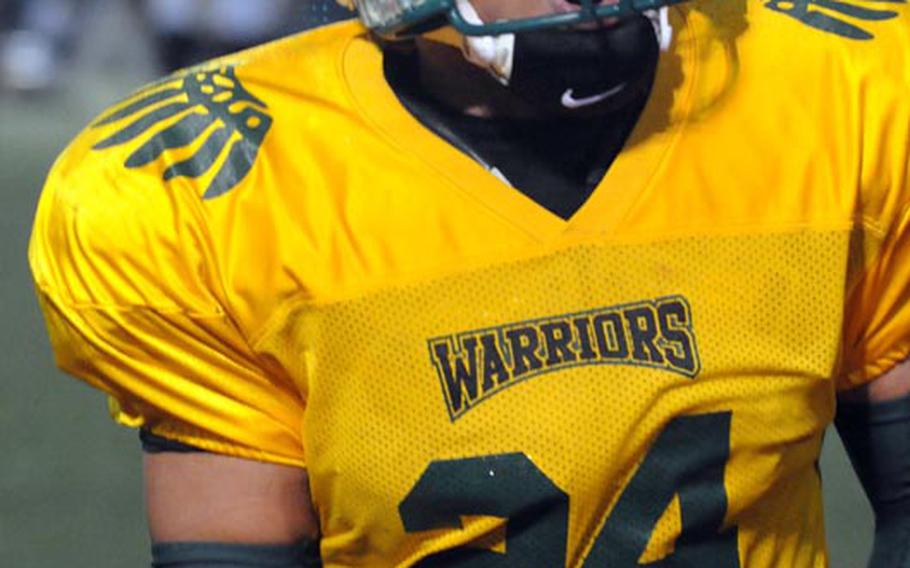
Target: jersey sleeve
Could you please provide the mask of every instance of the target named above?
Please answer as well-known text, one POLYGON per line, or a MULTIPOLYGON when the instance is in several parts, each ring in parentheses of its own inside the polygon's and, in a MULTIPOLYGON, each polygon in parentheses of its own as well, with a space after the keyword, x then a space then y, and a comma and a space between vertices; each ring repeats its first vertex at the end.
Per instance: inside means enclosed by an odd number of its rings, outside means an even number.
POLYGON ((163 184, 158 176, 125 173, 118 162, 99 156, 78 140, 56 163, 41 197, 29 249, 29 259, 58 367, 109 394, 113 418, 124 425, 147 428, 157 434, 207 450, 234 456, 296 466, 305 466, 300 429, 304 405, 300 392, 279 367, 257 356, 228 309, 202 204, 195 193, 163 184))
POLYGON ((854 252, 864 258, 861 275, 849 291, 845 308, 844 371, 837 388, 850 389, 874 380, 910 356, 910 99, 906 96, 910 86, 910 34, 905 26, 891 40, 895 44, 885 51, 893 60, 883 61, 869 58, 874 69, 863 91, 864 137, 863 164, 860 183, 864 190, 857 209, 862 212, 863 231, 854 233, 854 252))

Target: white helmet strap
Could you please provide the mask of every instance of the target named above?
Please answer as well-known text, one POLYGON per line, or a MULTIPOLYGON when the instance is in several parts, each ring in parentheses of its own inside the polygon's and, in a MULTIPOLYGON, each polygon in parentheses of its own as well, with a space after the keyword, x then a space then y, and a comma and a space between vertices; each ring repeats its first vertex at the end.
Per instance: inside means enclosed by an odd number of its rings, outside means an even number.
POLYGON ((665 6, 657 10, 650 10, 643 12, 651 21, 655 29, 655 34, 662 53, 670 50, 672 43, 674 32, 672 25, 669 20, 669 8, 665 6))
MULTIPOLYGON (((508 85, 511 78, 514 60, 515 34, 503 34, 496 36, 471 36, 465 35, 463 39, 462 50, 466 59, 472 63, 490 72, 492 76, 504 85, 508 85)), ((456 6, 466 21, 478 25, 483 23, 478 13, 469 0, 456 0, 456 6)))

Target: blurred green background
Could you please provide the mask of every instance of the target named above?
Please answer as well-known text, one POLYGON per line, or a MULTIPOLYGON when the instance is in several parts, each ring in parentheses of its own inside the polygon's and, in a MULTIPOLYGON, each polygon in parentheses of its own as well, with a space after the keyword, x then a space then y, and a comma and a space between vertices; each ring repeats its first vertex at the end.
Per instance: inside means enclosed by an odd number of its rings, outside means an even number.
MULTIPOLYGON (((28 235, 44 175, 67 141, 98 112, 159 73, 144 21, 118 1, 98 1, 85 9, 95 10, 81 20, 79 37, 66 48, 65 70, 60 70, 52 85, 39 91, 0 89, 0 287, 2 302, 0 389, 0 566, 17 568, 84 567, 109 568, 148 566, 148 539, 144 530, 139 445, 134 432, 114 426, 108 419, 104 397, 56 371, 35 300, 26 260, 28 235)), ((848 568, 863 566, 870 548, 873 520, 835 433, 828 434, 822 459, 831 567, 848 568)))

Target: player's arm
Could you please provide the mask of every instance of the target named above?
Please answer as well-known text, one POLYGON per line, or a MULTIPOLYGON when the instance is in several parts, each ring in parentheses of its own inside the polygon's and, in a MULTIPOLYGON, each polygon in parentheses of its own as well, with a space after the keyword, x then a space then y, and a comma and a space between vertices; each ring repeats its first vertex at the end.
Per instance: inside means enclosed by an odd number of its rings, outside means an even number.
POLYGON ((318 526, 311 504, 306 471, 296 467, 265 463, 202 452, 166 452, 144 453, 145 488, 149 526, 153 544, 153 566, 172 568, 202 568, 215 565, 225 568, 254 567, 292 568, 319 566, 318 549, 318 526))
POLYGON ((863 387, 840 394, 836 422, 837 428, 875 514, 875 537, 873 551, 869 566, 873 568, 910 568, 910 359, 863 387))

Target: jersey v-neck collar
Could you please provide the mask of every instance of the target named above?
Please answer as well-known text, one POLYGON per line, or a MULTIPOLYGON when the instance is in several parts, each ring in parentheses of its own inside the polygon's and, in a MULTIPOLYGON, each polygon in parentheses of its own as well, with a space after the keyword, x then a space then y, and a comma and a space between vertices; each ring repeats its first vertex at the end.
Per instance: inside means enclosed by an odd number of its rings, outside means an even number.
POLYGON ((625 147, 585 203, 569 218, 564 220, 505 182, 485 167, 450 144, 424 125, 403 106, 384 76, 382 50, 366 36, 357 36, 349 43, 342 56, 341 70, 351 95, 363 117, 391 144, 404 153, 416 157, 456 188, 540 242, 549 242, 579 234, 608 234, 614 232, 628 211, 649 193, 659 176, 661 163, 671 150, 688 118, 694 85, 697 81, 697 38, 690 31, 678 10, 674 10, 678 35, 673 51, 661 55, 651 96, 625 147))

